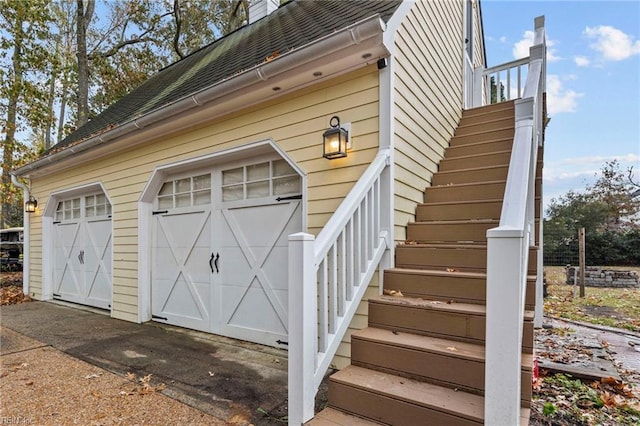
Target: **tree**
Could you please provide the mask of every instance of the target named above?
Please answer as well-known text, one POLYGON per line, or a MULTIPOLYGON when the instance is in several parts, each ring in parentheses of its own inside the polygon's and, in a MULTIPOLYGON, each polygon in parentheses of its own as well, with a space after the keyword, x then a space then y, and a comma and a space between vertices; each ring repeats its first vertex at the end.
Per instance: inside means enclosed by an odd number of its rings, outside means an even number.
MULTIPOLYGON (((570 191, 563 196, 552 200, 546 212, 547 218, 544 224, 544 254, 546 263, 560 264, 577 263, 577 233, 579 228, 584 227, 586 231, 587 264, 596 265, 616 265, 629 264, 639 260, 637 251, 630 251, 639 245, 640 229, 635 222, 640 209, 637 201, 633 200, 632 195, 635 185, 630 178, 626 177, 618 162, 614 160, 604 164, 596 182, 592 185, 587 186, 584 193, 570 191)), ((629 177, 633 170, 628 169, 629 177)))
POLYGON ((0 55, 1 64, 0 73, 0 112, 4 122, 2 130, 5 136, 2 142, 3 159, 1 188, 2 210, 0 217, 0 228, 12 224, 10 213, 21 200, 15 188, 11 185, 10 172, 14 166, 14 157, 22 146, 15 138, 18 133, 28 129, 41 129, 50 117, 46 112, 46 85, 50 57, 43 44, 48 33, 49 15, 46 0, 29 1, 13 0, 5 2, 0 10, 0 44, 2 48, 0 55))
POLYGON ((25 159, 61 140, 69 133, 89 120, 166 65, 189 54, 246 23, 249 0, 56 0, 4 0, 0 10, 0 115, 4 137, 1 142, 3 160, 0 193, 0 227, 14 221, 7 216, 9 211, 21 211, 21 193, 11 185, 9 172, 25 159))

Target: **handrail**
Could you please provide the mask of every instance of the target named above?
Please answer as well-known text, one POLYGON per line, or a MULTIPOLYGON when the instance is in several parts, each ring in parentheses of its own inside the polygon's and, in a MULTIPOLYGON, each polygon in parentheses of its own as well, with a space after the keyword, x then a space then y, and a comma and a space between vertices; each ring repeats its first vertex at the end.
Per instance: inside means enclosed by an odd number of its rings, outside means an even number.
POLYGON ((525 298, 528 270, 530 245, 540 244, 540 237, 536 238, 534 234, 535 212, 535 184, 538 147, 542 145, 543 119, 543 97, 546 76, 544 16, 535 19, 535 44, 530 50, 530 55, 526 60, 528 64, 528 73, 521 99, 515 101, 515 132, 499 226, 487 231, 487 276, 485 386, 485 424, 496 425, 518 425, 520 418, 521 373, 521 360, 525 298))
POLYGON ((289 235, 289 311, 288 416, 290 425, 299 425, 313 418, 314 398, 370 282, 390 244, 389 230, 385 229, 382 214, 389 169, 390 149, 386 148, 380 151, 315 239, 311 234, 301 233, 289 235))

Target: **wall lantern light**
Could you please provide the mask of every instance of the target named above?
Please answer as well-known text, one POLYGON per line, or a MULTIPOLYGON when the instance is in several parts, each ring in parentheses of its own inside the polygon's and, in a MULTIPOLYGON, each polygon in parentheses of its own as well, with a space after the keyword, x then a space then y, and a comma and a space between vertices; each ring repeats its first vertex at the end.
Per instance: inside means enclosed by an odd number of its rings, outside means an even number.
POLYGON ((332 159, 346 157, 347 153, 349 134, 348 130, 340 126, 340 120, 338 116, 333 116, 330 120, 330 128, 323 133, 323 158, 332 159))
POLYGON ((30 213, 34 213, 38 204, 36 199, 32 196, 29 196, 29 200, 25 202, 25 212, 30 213))

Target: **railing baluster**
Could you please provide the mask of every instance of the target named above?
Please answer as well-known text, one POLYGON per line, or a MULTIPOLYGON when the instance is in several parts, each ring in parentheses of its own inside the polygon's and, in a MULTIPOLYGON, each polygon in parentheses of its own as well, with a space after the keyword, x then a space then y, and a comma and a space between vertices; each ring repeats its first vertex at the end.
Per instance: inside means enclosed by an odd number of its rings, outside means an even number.
POLYGON ((379 235, 381 228, 380 224, 381 204, 381 199, 380 178, 378 178, 374 184, 375 192, 375 198, 374 196, 375 202, 373 208, 375 216, 374 225, 374 240, 376 244, 380 244, 380 241, 375 239, 375 236, 379 235))
POLYGON ((340 317, 344 316, 345 310, 345 301, 347 300, 346 277, 346 270, 347 272, 346 264, 345 247, 346 249, 345 235, 346 229, 340 235, 337 247, 338 249, 338 272, 337 270, 338 278, 338 309, 337 313, 340 317))
POLYGON ((328 257, 329 261, 329 295, 329 324, 328 331, 333 334, 336 330, 338 303, 338 298, 337 267, 337 254, 336 245, 334 244, 330 250, 328 257))
POLYGON ((319 286, 318 291, 318 329, 319 333, 318 340, 318 350, 321 352, 325 352, 327 348, 328 328, 328 289, 327 257, 325 257, 319 266, 318 273, 319 278, 318 279, 319 286))
POLYGON ((346 275, 347 282, 346 283, 346 297, 350 302, 353 298, 353 292, 355 283, 353 270, 355 269, 354 254, 354 231, 353 218, 347 223, 346 234, 347 239, 346 244, 346 251, 345 256, 347 260, 346 275))
POLYGON ((358 284, 361 270, 362 249, 362 245, 361 212, 360 206, 358 206, 354 216, 354 270, 354 282, 358 284))

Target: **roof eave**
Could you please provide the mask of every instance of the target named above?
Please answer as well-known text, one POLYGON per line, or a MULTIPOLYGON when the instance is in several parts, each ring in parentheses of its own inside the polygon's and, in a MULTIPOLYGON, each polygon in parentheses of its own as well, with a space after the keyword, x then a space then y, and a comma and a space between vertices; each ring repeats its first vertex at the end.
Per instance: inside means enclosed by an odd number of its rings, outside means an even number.
MULTIPOLYGON (((142 134, 153 126, 197 108, 204 109, 215 101, 218 105, 222 100, 234 97, 238 92, 246 91, 242 103, 244 107, 268 99, 264 97, 268 92, 272 98, 276 96, 271 92, 271 86, 276 82, 280 84, 288 78, 293 82, 292 86, 277 92, 277 97, 320 80, 310 72, 301 76, 298 70, 322 63, 323 59, 332 58, 345 71, 374 62, 381 57, 390 55, 388 49, 384 46, 383 37, 386 27, 380 16, 376 14, 284 54, 242 72, 230 78, 217 82, 205 89, 98 134, 68 146, 61 150, 14 170, 13 175, 24 177, 42 176, 60 170, 61 163, 67 168, 85 161, 86 157, 80 154, 100 146, 109 145, 109 152, 113 153, 116 148, 112 145, 119 140, 123 141, 141 133, 136 143, 141 143, 157 136, 152 132, 147 132, 146 137, 142 134), (373 51, 368 57, 335 55, 349 49, 357 52, 359 48, 373 51), (263 90, 245 90, 258 85, 263 86, 263 90)), ((321 80, 339 74, 340 70, 331 68, 329 62, 321 80)), ((228 108, 221 108, 226 114, 232 109, 228 108)), ((209 120, 216 117, 206 114, 209 120)))

